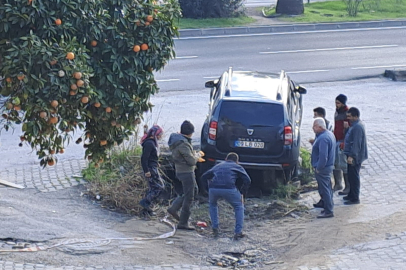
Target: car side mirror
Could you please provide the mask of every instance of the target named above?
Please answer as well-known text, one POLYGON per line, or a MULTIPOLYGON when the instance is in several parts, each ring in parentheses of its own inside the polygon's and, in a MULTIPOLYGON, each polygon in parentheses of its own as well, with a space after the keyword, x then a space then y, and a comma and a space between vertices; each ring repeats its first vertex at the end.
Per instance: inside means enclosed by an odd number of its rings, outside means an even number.
POLYGON ((294 91, 299 93, 300 94, 306 94, 307 92, 307 91, 304 87, 300 86, 296 86, 294 91))
POLYGON ((217 86, 217 83, 214 81, 208 81, 205 83, 205 87, 208 88, 213 88, 217 86))

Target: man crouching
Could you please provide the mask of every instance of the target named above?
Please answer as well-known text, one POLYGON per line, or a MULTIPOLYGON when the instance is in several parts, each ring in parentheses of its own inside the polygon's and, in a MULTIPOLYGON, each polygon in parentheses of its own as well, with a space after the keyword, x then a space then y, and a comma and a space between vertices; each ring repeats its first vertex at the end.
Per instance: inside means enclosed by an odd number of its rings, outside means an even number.
POLYGON ((243 167, 238 164, 239 156, 235 153, 231 152, 227 156, 225 161, 215 166, 201 176, 202 181, 206 181, 209 180, 208 184, 209 190, 209 209, 214 237, 218 237, 219 230, 218 209, 217 201, 222 198, 227 201, 234 209, 236 222, 235 225, 235 230, 234 239, 237 240, 246 236, 242 233, 244 218, 243 196, 247 192, 251 182, 250 178, 243 167), (238 179, 242 180, 242 186, 240 192, 236 186, 236 182, 238 179))

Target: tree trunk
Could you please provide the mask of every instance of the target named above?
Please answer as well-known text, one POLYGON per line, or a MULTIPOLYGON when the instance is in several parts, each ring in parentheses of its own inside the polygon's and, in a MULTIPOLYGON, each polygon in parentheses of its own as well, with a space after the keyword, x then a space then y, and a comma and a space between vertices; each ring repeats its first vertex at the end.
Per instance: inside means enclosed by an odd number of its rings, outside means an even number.
POLYGON ((304 9, 303 0, 278 0, 277 2, 276 9, 276 13, 290 15, 299 15, 304 13, 304 9))

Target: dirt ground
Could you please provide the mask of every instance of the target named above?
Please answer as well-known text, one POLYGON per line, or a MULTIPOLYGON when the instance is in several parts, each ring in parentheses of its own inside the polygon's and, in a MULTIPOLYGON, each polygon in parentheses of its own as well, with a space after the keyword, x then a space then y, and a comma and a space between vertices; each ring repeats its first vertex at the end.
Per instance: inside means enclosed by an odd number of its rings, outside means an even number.
MULTIPOLYGON (((405 212, 399 212, 387 219, 363 223, 348 223, 348 220, 356 216, 358 212, 345 212, 347 208, 337 208, 336 216, 346 218, 336 218, 325 220, 316 219, 319 210, 306 210, 302 207, 271 200, 267 198, 257 199, 247 199, 246 206, 245 238, 239 241, 232 241, 234 222, 232 208, 223 202, 220 207, 220 219, 221 233, 219 239, 214 239, 209 227, 190 232, 186 231, 179 231, 172 237, 155 240, 138 240, 134 237, 152 237, 171 232, 171 227, 159 221, 164 215, 164 208, 158 209, 158 217, 152 219, 130 216, 110 211, 85 196, 86 190, 84 186, 50 193, 38 193, 33 190, 0 189, 0 221, 2 225, 0 232, 0 250, 19 250, 24 245, 31 248, 58 245, 42 251, 30 252, 1 252, 1 260, 6 261, 51 265, 56 267, 65 266, 91 266, 170 265, 188 264, 209 265, 220 263, 224 266, 233 265, 250 269, 292 269, 307 262, 323 262, 333 250, 348 245, 369 240, 388 231, 401 231, 406 218, 405 212)), ((192 222, 203 221, 209 224, 207 204, 194 205, 192 222)), ((307 202, 313 202, 314 192, 303 196, 309 198, 307 202)))

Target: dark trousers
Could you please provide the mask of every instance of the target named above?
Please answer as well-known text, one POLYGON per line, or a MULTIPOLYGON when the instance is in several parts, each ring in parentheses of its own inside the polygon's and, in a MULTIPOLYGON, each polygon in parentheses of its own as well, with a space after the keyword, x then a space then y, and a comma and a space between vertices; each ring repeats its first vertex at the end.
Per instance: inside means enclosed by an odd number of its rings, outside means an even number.
POLYGON ((164 188, 163 182, 159 174, 157 169, 150 168, 151 176, 152 177, 147 178, 149 188, 148 189, 143 200, 148 206, 158 198, 164 188))
POLYGON ((329 166, 318 172, 315 172, 315 177, 318 184, 318 190, 321 197, 324 202, 324 209, 326 214, 328 214, 333 213, 333 209, 334 205, 333 200, 333 192, 331 182, 331 174, 333 170, 333 166, 329 166))
POLYGON ((196 181, 194 172, 190 172, 186 173, 176 173, 177 178, 179 179, 182 184, 183 189, 183 193, 175 199, 170 207, 171 211, 178 212, 181 208, 180 220, 178 225, 183 226, 187 226, 189 218, 191 213, 190 209, 194 198, 194 194, 196 186, 196 181))
POLYGON ((351 201, 355 201, 359 200, 360 188, 360 172, 361 164, 355 164, 353 165, 349 164, 348 167, 348 180, 350 184, 350 190, 348 196, 349 197, 351 201))

